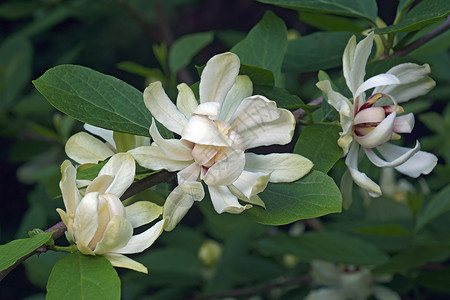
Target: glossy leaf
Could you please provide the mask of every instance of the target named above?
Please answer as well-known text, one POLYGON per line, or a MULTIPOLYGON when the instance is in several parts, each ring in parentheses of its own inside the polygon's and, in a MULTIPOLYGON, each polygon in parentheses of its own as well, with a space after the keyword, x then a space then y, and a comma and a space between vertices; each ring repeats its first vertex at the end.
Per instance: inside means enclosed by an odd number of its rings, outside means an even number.
POLYGON ((360 265, 375 265, 383 263, 388 260, 388 256, 382 251, 377 248, 372 244, 358 238, 353 237, 349 235, 338 232, 326 231, 328 232, 322 232, 308 233, 295 237, 284 234, 263 239, 257 243, 258 249, 264 253, 272 255, 276 255, 288 253, 296 255, 301 261, 322 260, 338 263, 360 265))
POLYGON ((86 256, 78 252, 68 255, 56 263, 51 272, 47 286, 47 295, 46 299, 50 300, 55 299, 120 299, 120 280, 115 270, 107 259, 102 256, 86 256))
POLYGON ((324 124, 314 124, 306 127, 302 132, 294 148, 294 153, 296 153, 304 156, 311 160, 314 164, 313 169, 327 173, 330 170, 343 154, 342 149, 338 146, 337 141, 339 137, 339 133, 341 130, 340 126, 324 124))
POLYGON ((262 95, 276 102, 278 107, 294 109, 305 105, 301 99, 297 96, 291 94, 285 89, 273 86, 254 85, 253 90, 255 94, 262 95))
POLYGON ((270 70, 274 73, 276 83, 280 81, 281 66, 284 54, 287 48, 287 31, 285 23, 271 11, 267 11, 261 21, 251 29, 246 38, 234 46, 230 51, 238 55, 242 63, 270 70))
POLYGON ((330 213, 340 212, 342 207, 342 197, 338 188, 331 177, 319 171, 313 171, 303 178, 293 183, 269 183, 265 191, 259 194, 260 198, 265 202, 266 209, 255 206, 244 213, 249 219, 263 224, 274 225, 281 225, 291 223, 298 220, 318 217, 330 213))
POLYGON ((249 76, 251 80, 254 85, 260 85, 273 86, 275 82, 274 75, 272 71, 254 66, 243 64, 242 63, 240 69, 239 74, 241 75, 245 75, 249 76))
POLYGON ((112 130, 139 135, 149 136, 148 129, 151 123, 152 116, 144 104, 142 93, 133 87, 115 77, 109 76, 82 66, 72 65, 62 65, 51 69, 46 72, 39 78, 33 82, 38 91, 56 108, 62 112, 82 122, 112 130))
POLYGON ((375 0, 353 1, 355 0, 323 0, 319 1, 313 0, 258 0, 259 2, 276 5, 297 10, 340 15, 362 18, 375 22, 377 15, 377 5, 375 0))
POLYGON ((20 239, 14 240, 6 244, 0 246, 0 270, 3 270, 11 266, 20 258, 30 253, 38 248, 47 242, 51 239, 52 232, 44 232, 35 235, 29 238, 24 239, 20 239))

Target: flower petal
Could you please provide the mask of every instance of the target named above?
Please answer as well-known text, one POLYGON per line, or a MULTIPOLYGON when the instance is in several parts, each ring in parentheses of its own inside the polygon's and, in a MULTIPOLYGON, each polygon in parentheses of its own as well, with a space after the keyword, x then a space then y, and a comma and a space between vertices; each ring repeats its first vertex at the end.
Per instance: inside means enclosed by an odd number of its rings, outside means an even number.
POLYGON ((391 74, 379 74, 377 75, 372 77, 368 79, 359 86, 353 95, 355 99, 364 92, 370 89, 375 87, 382 86, 400 84, 400 80, 395 76, 391 74))
POLYGON ((344 75, 347 85, 352 93, 355 100, 356 91, 363 82, 365 74, 365 69, 372 47, 374 36, 372 32, 368 36, 361 41, 355 46, 356 38, 352 37, 349 41, 344 51, 343 66, 344 64, 344 75))
POLYGON ((240 64, 238 56, 232 53, 228 52, 222 54, 216 55, 208 61, 201 75, 199 89, 200 103, 211 102, 219 102, 221 105, 224 100, 226 95, 229 91, 234 83, 239 72, 240 64))
POLYGON ((162 207, 154 203, 147 201, 139 201, 125 207, 126 213, 126 217, 134 229, 135 228, 147 224, 153 221, 157 218, 162 214, 162 207))
POLYGON ((390 289, 380 285, 375 285, 372 287, 374 295, 377 300, 401 300, 401 297, 395 292, 390 289))
POLYGON ((114 131, 95 126, 85 123, 83 127, 84 127, 85 130, 99 137, 100 137, 108 143, 115 149, 117 149, 115 142, 113 138, 113 132, 114 131))
POLYGON ((74 221, 75 236, 74 237, 77 243, 77 248, 79 244, 83 246, 87 247, 94 236, 97 230, 98 226, 98 198, 99 194, 96 192, 85 195, 78 206, 76 210, 74 221))
POLYGON ((198 105, 197 107, 192 113, 192 114, 201 115, 207 116, 209 119, 213 120, 217 119, 218 114, 219 116, 220 108, 220 103, 216 102, 208 102, 198 105))
POLYGON ((226 96, 221 109, 218 119, 228 122, 231 118, 242 101, 244 99, 251 96, 253 92, 253 86, 252 82, 248 76, 244 75, 237 76, 235 84, 233 85, 231 89, 226 96))
POLYGON ((199 165, 195 162, 190 165, 179 172, 177 174, 178 184, 183 184, 190 181, 198 181, 201 169, 200 165, 199 165))
POLYGON ((137 147, 150 145, 151 138, 144 136, 139 136, 121 132, 113 132, 113 137, 116 143, 117 147, 117 152, 126 152, 137 147))
POLYGON ((345 161, 346 164, 353 180, 357 185, 371 193, 371 195, 381 195, 381 190, 379 186, 374 182, 365 174, 359 171, 358 167, 359 145, 357 143, 353 143, 350 148, 345 161))
POLYGON ((250 172, 244 170, 238 178, 234 181, 232 185, 240 191, 245 197, 244 201, 249 202, 249 200, 252 196, 256 195, 261 192, 265 189, 269 181, 270 173, 254 172, 250 172))
POLYGON ((145 231, 137 235, 132 236, 130 240, 128 241, 127 245, 122 248, 115 250, 114 252, 120 253, 124 254, 139 253, 143 251, 152 245, 156 239, 160 236, 164 228, 165 219, 159 221, 154 225, 145 231))
POLYGON ((244 168, 245 162, 245 156, 242 150, 237 149, 232 152, 225 158, 217 162, 211 166, 203 177, 203 181, 209 186, 226 185, 232 184, 241 174, 244 168))
POLYGON ((344 300, 348 299, 344 291, 340 289, 332 287, 325 287, 314 290, 313 290, 303 299, 308 300, 331 300, 329 299, 338 300, 344 300))
POLYGON ((109 260, 111 264, 115 267, 127 268, 133 270, 143 273, 148 274, 148 271, 146 267, 140 263, 127 257, 124 255, 116 253, 106 253, 102 255, 109 260))
POLYGON ((237 133, 241 136, 245 143, 245 149, 276 144, 284 145, 289 143, 292 139, 294 133, 295 127, 295 119, 293 115, 290 111, 283 109, 278 109, 280 116, 279 118, 271 122, 257 124, 252 127, 247 128, 237 133))
POLYGON ((168 129, 173 132, 180 134, 183 128, 187 123, 187 119, 184 114, 180 112, 167 95, 163 90, 161 82, 154 82, 149 85, 144 91, 144 102, 146 106, 154 117, 168 129))
POLYGON ((414 116, 413 113, 410 113, 405 115, 399 116, 395 118, 393 127, 393 131, 397 133, 411 133, 412 129, 414 128, 415 122, 414 116))
MULTIPOLYGON (((394 168, 400 172, 411 177, 416 178, 422 174, 429 174, 433 170, 437 163, 437 157, 430 153, 422 151, 418 151, 404 163, 394 168)), ((398 146, 388 143, 387 143, 377 148, 377 150, 388 160, 393 160, 397 157, 404 155, 411 149, 407 148, 398 146)))
POLYGON ((133 232, 133 228, 131 224, 127 220, 125 217, 117 216, 113 216, 109 222, 103 234, 102 238, 97 245, 94 250, 94 254, 103 254, 109 252, 113 252, 117 249, 124 247, 129 241, 132 236, 133 232))
POLYGON ((110 185, 104 193, 110 193, 120 198, 128 187, 130 186, 134 179, 135 173, 135 162, 133 156, 129 153, 119 153, 110 158, 110 159, 100 171, 98 176, 107 175, 114 175, 114 180, 110 185))
MULTIPOLYGON (((390 158, 395 158, 393 159, 389 159, 386 161, 382 159, 378 156, 376 154, 372 149, 364 149, 365 152, 367 156, 372 163, 378 167, 395 167, 400 165, 404 163, 408 160, 416 153, 420 150, 420 145, 418 141, 417 141, 415 147, 410 149, 408 148, 402 148, 406 150, 407 149, 407 151, 403 153, 399 156, 394 156, 396 153, 394 155, 390 155, 390 158)), ((381 148, 386 149, 385 151, 389 152, 389 147, 384 145, 387 145, 388 143, 385 144, 379 147, 377 147, 377 149, 381 147, 381 148)))
POLYGON ((74 214, 81 200, 81 196, 77 188, 76 183, 76 170, 72 164, 69 160, 65 160, 61 166, 61 172, 62 176, 59 184, 62 195, 63 201, 68 215, 74 214))
POLYGON ((104 194, 108 187, 110 186, 114 179, 114 175, 102 175, 97 177, 88 185, 88 186, 85 192, 86 194, 92 192, 97 192, 100 194, 104 194))
POLYGON ((354 135, 355 141, 365 148, 373 148, 383 144, 390 140, 392 136, 392 130, 396 116, 395 111, 386 117, 380 124, 367 134, 362 136, 354 135))
POLYGON ((208 186, 209 191, 212 203, 216 212, 220 214, 226 212, 234 214, 238 214, 242 213, 245 209, 249 209, 253 206, 249 204, 242 206, 238 201, 236 196, 232 194, 232 192, 225 186, 208 186))
POLYGON ((111 156, 115 154, 107 145, 96 138, 87 133, 83 132, 79 132, 68 139, 65 146, 65 151, 68 156, 79 164, 92 163, 96 164, 100 161, 102 161, 111 156))
POLYGON ((223 146, 227 147, 231 146, 231 140, 223 134, 219 132, 214 121, 210 120, 208 117, 197 115, 193 115, 189 120, 188 124, 183 128, 181 136, 183 140, 186 140, 194 143, 206 145, 223 146))
POLYGON ((177 86, 178 92, 177 98, 176 105, 179 111, 184 114, 187 119, 191 118, 192 113, 196 108, 198 105, 196 98, 193 92, 189 86, 184 83, 182 83, 177 86))
POLYGON ((168 158, 166 154, 162 151, 160 147, 154 143, 152 146, 145 146, 139 147, 129 151, 128 153, 130 153, 138 163, 140 165, 145 168, 152 170, 156 170, 165 169, 169 171, 177 171, 182 169, 192 164, 193 160, 189 161, 181 161, 168 158))
POLYGON ((191 149, 185 145, 178 139, 164 139, 160 134, 154 121, 151 125, 149 131, 154 141, 166 155, 169 159, 170 158, 174 160, 184 161, 188 161, 192 160, 191 149))
POLYGON ((270 173, 270 182, 290 182, 295 181, 301 178, 309 172, 313 166, 313 163, 308 159, 298 154, 286 153, 275 153, 264 155, 260 155, 252 153, 245 153, 245 170, 248 171, 255 172, 270 173))
POLYGON ((190 195, 184 192, 180 186, 177 186, 169 195, 166 200, 164 204, 163 213, 163 219, 166 219, 165 230, 170 231, 174 229, 175 227, 186 214, 192 206, 194 202, 194 198, 190 195))

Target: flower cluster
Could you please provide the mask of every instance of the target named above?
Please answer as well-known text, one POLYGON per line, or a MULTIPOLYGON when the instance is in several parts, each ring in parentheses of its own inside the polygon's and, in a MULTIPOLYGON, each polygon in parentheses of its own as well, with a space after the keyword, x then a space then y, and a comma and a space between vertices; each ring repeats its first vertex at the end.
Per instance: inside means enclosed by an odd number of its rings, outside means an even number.
POLYGON ((434 87, 435 82, 426 75, 431 71, 427 64, 421 66, 411 63, 406 63, 395 66, 385 73, 374 76, 364 81, 366 64, 372 49, 374 34, 370 33, 367 37, 357 44, 355 36, 350 39, 345 49, 343 57, 343 72, 348 87, 353 95, 350 99, 333 90, 329 81, 321 81, 316 84, 326 95, 330 104, 339 112, 342 129, 338 143, 346 156, 345 162, 352 177, 344 175, 342 187, 344 195, 351 195, 351 178, 358 185, 369 192, 373 198, 381 195, 381 188, 365 174, 358 170, 358 164, 360 157, 360 149, 362 149, 370 161, 378 167, 393 167, 398 171, 411 177, 417 177, 422 174, 429 174, 437 163, 437 158, 432 154, 421 151, 419 142, 411 149, 387 143, 391 140, 399 139, 401 133, 410 133, 414 126, 414 117, 412 113, 399 116, 404 110, 398 104, 424 94, 434 87), (366 99, 365 92, 373 88, 372 94, 366 99))

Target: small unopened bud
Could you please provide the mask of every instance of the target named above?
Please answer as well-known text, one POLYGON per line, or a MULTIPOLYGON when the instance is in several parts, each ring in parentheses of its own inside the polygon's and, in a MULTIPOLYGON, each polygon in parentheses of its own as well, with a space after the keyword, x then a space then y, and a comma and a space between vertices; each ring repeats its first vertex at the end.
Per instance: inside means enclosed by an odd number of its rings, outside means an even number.
POLYGON ((201 263, 206 267, 211 268, 215 266, 217 266, 216 265, 220 259, 222 254, 222 246, 217 242, 213 240, 206 240, 201 246, 198 252, 198 257, 201 263))

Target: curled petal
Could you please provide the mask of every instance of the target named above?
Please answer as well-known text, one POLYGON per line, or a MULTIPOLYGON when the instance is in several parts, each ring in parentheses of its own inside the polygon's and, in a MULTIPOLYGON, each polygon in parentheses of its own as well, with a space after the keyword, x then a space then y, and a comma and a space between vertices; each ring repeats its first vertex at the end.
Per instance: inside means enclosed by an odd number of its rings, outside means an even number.
POLYGON ((235 83, 231 89, 226 96, 221 109, 218 119, 228 122, 231 118, 242 101, 244 99, 251 96, 253 92, 253 85, 249 77, 245 75, 238 75, 235 83))
POLYGON ((145 168, 152 170, 156 170, 165 169, 169 171, 177 171, 183 169, 193 163, 193 159, 189 161, 181 160, 175 160, 167 156, 161 149, 158 145, 154 144, 151 146, 144 146, 133 149, 129 151, 129 152, 140 165, 145 168))
POLYGON ((100 161, 102 161, 111 156, 115 153, 107 145, 96 138, 87 133, 83 132, 79 132, 68 139, 65 146, 65 151, 68 156, 79 164, 92 163, 96 164, 100 161))
POLYGON ((102 175, 97 177, 88 185, 88 186, 85 193, 96 192, 100 194, 104 194, 107 188, 110 186, 114 179, 114 175, 102 175))
POLYGON ((243 206, 239 203, 236 196, 225 186, 208 186, 209 191, 212 203, 216 212, 220 214, 226 212, 234 214, 238 214, 242 213, 245 209, 249 209, 253 206, 248 204, 243 206))
POLYGON ((214 186, 221 185, 228 185, 234 182, 241 174, 244 168, 245 162, 245 156, 243 150, 234 150, 225 158, 217 162, 211 166, 203 177, 203 181, 208 185, 214 186))
POLYGON ((109 260, 111 264, 115 267, 127 268, 136 271, 147 274, 148 272, 147 268, 145 266, 138 262, 129 258, 124 255, 117 253, 106 253, 102 255, 109 260))
POLYGON ((204 115, 208 117, 209 119, 213 120, 217 119, 217 117, 220 111, 220 103, 216 102, 208 102, 198 105, 197 108, 191 113, 193 114, 200 115, 204 115))
POLYGON ((366 190, 373 196, 379 195, 378 196, 382 194, 379 186, 374 182, 365 174, 359 171, 358 167, 359 145, 357 143, 353 143, 351 146, 346 158, 345 162, 347 166, 353 180, 357 185, 366 190))
POLYGON ((367 148, 373 148, 383 144, 390 140, 392 135, 392 130, 396 116, 395 111, 386 117, 381 123, 370 132, 362 136, 355 135, 354 138, 362 147, 367 148))
POLYGON ((97 176, 107 175, 111 175, 115 177, 113 181, 106 190, 105 193, 110 193, 120 198, 128 187, 130 186, 134 179, 135 173, 135 162, 132 155, 129 153, 119 153, 111 157, 109 161, 103 167, 97 176))
POLYGON ((76 210, 74 222, 75 235, 74 237, 77 243, 77 247, 81 250, 79 246, 87 247, 96 233, 98 226, 98 198, 99 194, 96 192, 85 195, 78 206, 76 210))
POLYGON ((178 139, 164 139, 160 134, 154 121, 151 125, 149 131, 154 141, 166 155, 169 158, 179 161, 188 161, 192 160, 191 149, 185 145, 178 139))
POLYGON ((364 92, 370 89, 375 87, 382 86, 400 84, 400 80, 395 76, 391 74, 379 74, 368 79, 360 85, 353 95, 355 99, 364 92))
POLYGON ((194 202, 194 198, 190 195, 184 192, 180 186, 177 186, 169 195, 166 200, 164 204, 163 213, 163 218, 166 219, 165 230, 170 231, 174 229, 175 227, 186 214, 192 206, 194 202))
POLYGON ((117 249, 124 247, 129 241, 132 236, 133 232, 133 228, 131 224, 127 221, 125 217, 119 216, 113 216, 109 222, 103 234, 102 238, 97 245, 94 250, 94 254, 103 254, 109 252, 113 252, 117 249))
POLYGON ((113 251, 118 253, 125 254, 139 253, 143 251, 152 245, 156 239, 160 236, 164 228, 165 219, 158 222, 154 225, 145 231, 137 235, 132 236, 126 245, 122 248, 113 251))
POLYGON ((380 285, 374 285, 372 289, 373 289, 373 292, 376 299, 381 300, 401 300, 401 297, 395 292, 390 289, 380 285))
MULTIPOLYGON (((408 150, 399 156, 394 158, 393 160, 389 159, 386 161, 377 156, 373 150, 371 149, 364 149, 364 152, 365 150, 367 156, 372 163, 378 167, 395 167, 400 165, 404 163, 420 150, 420 145, 418 141, 417 141, 415 147, 411 149, 407 148, 402 148, 408 150)), ((385 150, 385 151, 389 152, 389 146, 384 146, 388 144, 387 142, 386 144, 376 148, 379 149, 380 147, 387 150, 385 150)), ((398 152, 394 153, 391 153, 390 158, 394 157, 395 154, 398 154, 398 152)))
POLYGON ((270 173, 252 172, 246 171, 244 170, 238 178, 234 181, 232 185, 236 188, 245 196, 244 201, 249 202, 251 197, 263 191, 266 187, 269 181, 270 173))
POLYGON ((144 91, 144 102, 146 106, 154 117, 168 129, 180 135, 183 128, 187 124, 187 119, 184 114, 180 112, 177 108, 172 102, 163 90, 161 82, 154 82, 149 85, 144 91))
POLYGON ((208 61, 201 75, 199 89, 200 103, 213 102, 223 103, 226 95, 229 91, 234 83, 239 72, 240 64, 238 56, 232 53, 228 52, 222 54, 216 55, 208 61))
POLYGON ((385 112, 383 108, 381 107, 371 107, 362 110, 357 113, 354 119, 354 123, 355 125, 359 124, 377 122, 377 123, 382 121, 385 117, 385 112))
POLYGON ((67 214, 69 215, 74 214, 81 200, 81 196, 76 185, 76 169, 69 160, 65 160, 61 166, 61 170, 62 176, 61 180, 59 184, 67 214))
MULTIPOLYGON (((422 174, 429 174, 437 164, 437 157, 430 153, 422 151, 418 151, 404 163, 394 168, 400 172, 411 177, 416 178, 422 174)), ((377 149, 386 159, 391 161, 398 157, 400 157, 411 151, 411 149, 394 145, 389 143, 387 143, 377 148, 377 149)))
POLYGON ((198 104, 194 94, 190 87, 184 83, 182 83, 177 86, 178 91, 177 102, 176 100, 176 105, 179 111, 183 113, 188 120, 191 116, 193 111, 197 108, 198 104))
POLYGON ((115 149, 117 149, 115 142, 113 138, 113 131, 99 127, 88 124, 85 123, 83 127, 84 127, 85 130, 99 137, 100 137, 108 143, 115 149))
POLYGON ((178 184, 182 185, 183 184, 190 181, 198 181, 200 175, 201 167, 195 162, 190 165, 179 172, 177 174, 178 184))
POLYGON ((125 207, 126 211, 126 218, 134 228, 147 224, 153 221, 157 218, 162 214, 162 207, 151 202, 147 201, 139 201, 125 207))
POLYGON ((395 118, 393 127, 393 131, 397 133, 411 133, 411 132, 414 127, 415 122, 414 115, 411 113, 401 116, 395 118))
POLYGON ((187 125, 183 129, 181 135, 182 139, 198 144, 229 147, 231 146, 231 142, 229 138, 220 132, 218 130, 215 122, 204 116, 194 115, 190 119, 187 125))
POLYGON ((298 154, 284 153, 275 153, 264 155, 260 155, 252 153, 245 153, 245 171, 266 173, 270 174, 270 182, 290 182, 298 180, 309 172, 313 166, 313 163, 308 159, 298 154))

